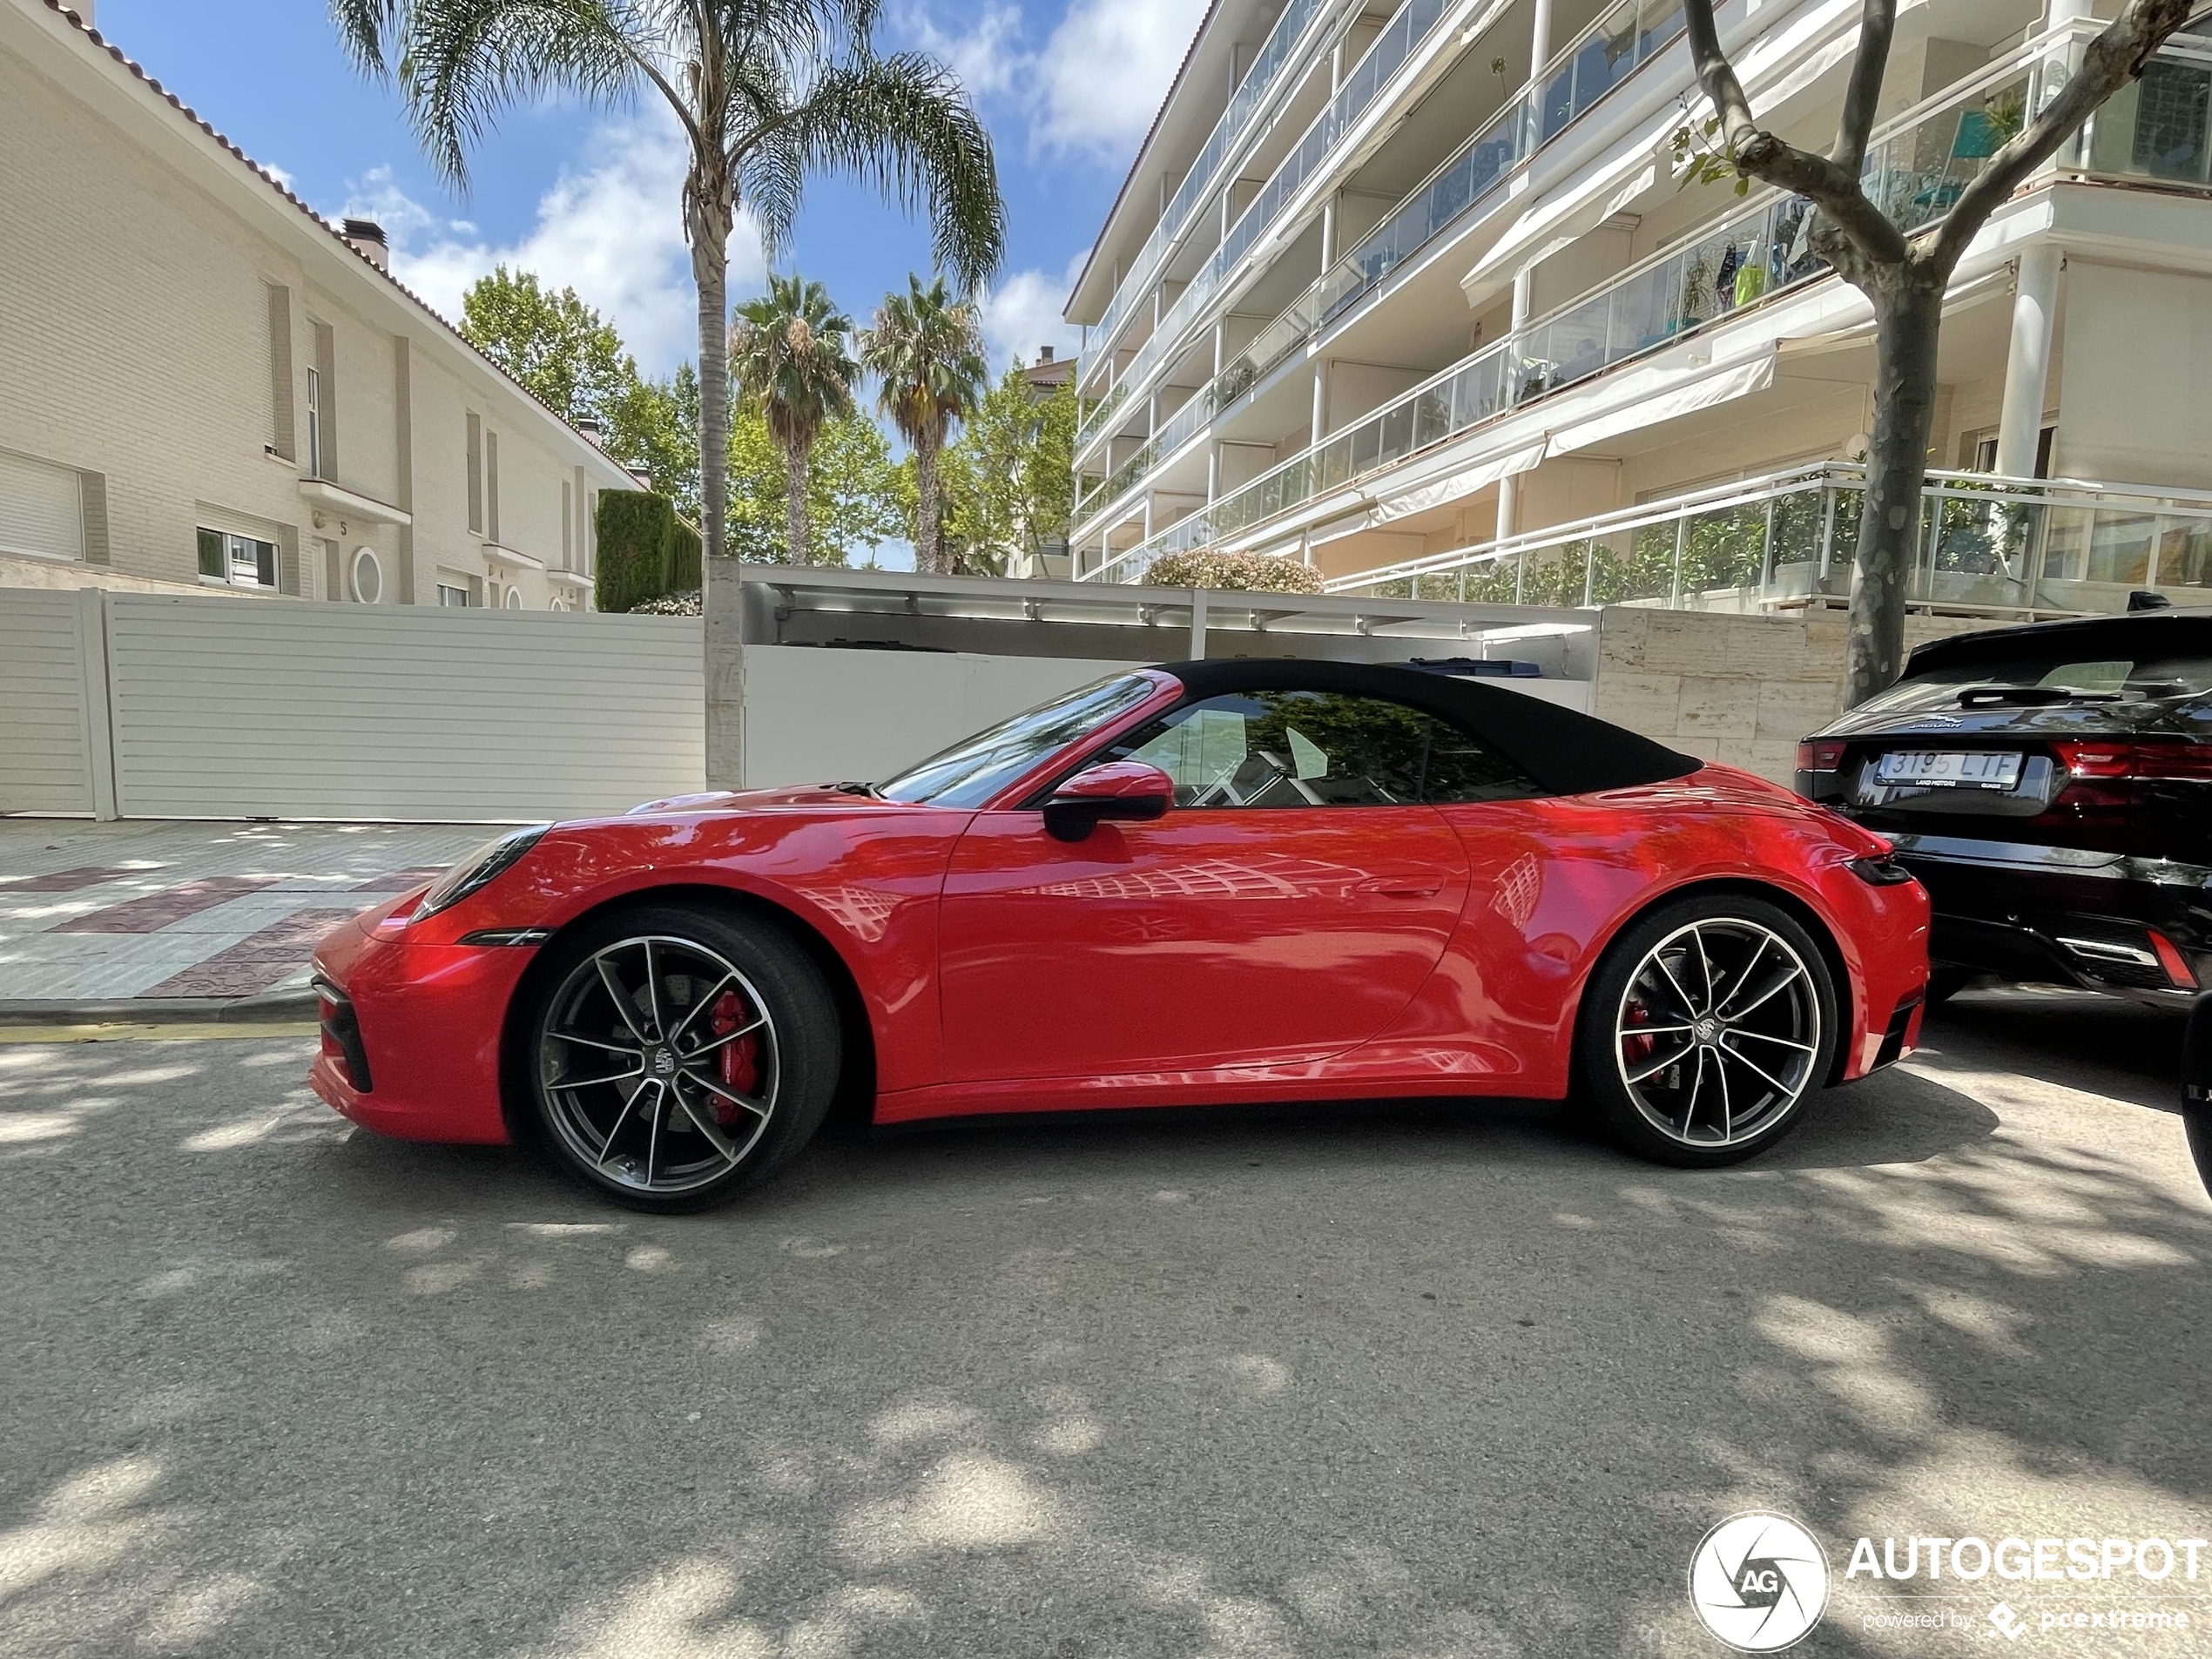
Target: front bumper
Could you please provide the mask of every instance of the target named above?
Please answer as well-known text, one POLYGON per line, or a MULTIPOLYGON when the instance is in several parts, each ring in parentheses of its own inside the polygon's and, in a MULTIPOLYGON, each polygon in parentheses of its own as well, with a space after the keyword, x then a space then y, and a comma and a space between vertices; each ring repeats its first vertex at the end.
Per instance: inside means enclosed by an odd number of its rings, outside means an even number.
POLYGON ((1895 834, 1898 854, 1927 889, 1935 907, 1929 952, 1934 961, 2015 981, 2054 983, 2124 995, 2143 1001, 2178 1006, 2212 981, 2212 870, 2169 861, 2009 843, 1895 834), (2154 931, 2171 944, 2195 984, 2179 984, 2152 934, 2154 931))
POLYGON ((318 1096, 342 1115, 367 1128, 396 1137, 451 1143, 503 1143, 509 1138, 501 1109, 500 1052, 505 1015, 535 949, 525 947, 422 943, 410 939, 402 920, 419 895, 412 894, 361 913, 333 930, 314 953, 314 974, 337 993, 351 1018, 337 1020, 309 1072, 308 1082, 318 1096))

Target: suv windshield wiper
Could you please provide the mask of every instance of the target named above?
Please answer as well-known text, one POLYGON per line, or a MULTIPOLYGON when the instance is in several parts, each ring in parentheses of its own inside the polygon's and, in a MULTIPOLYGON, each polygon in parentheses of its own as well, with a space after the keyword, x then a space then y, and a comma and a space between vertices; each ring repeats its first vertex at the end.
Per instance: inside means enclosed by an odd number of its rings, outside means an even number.
POLYGON ((2112 703, 2126 700, 2125 693, 2090 691, 2051 686, 2019 686, 1979 685, 1966 687, 1958 693, 1957 701, 1961 707, 1974 708, 2008 705, 2020 706, 2047 706, 2070 703, 2112 703))
POLYGON ((872 783, 855 781, 843 781, 827 786, 835 792, 873 798, 880 794, 877 786, 872 783))

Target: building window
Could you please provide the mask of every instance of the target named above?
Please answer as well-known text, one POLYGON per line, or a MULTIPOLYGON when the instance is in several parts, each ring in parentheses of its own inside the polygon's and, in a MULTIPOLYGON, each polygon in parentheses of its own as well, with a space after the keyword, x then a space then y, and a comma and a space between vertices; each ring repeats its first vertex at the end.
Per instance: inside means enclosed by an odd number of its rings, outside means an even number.
POLYGON ((197 530, 199 575, 204 579, 232 586, 275 590, 279 588, 279 554, 274 543, 240 535, 201 528, 197 530))
POLYGON ((354 598, 359 603, 374 604, 381 601, 383 577, 378 556, 372 549, 363 546, 356 549, 352 560, 351 580, 354 598))
POLYGON ((504 597, 503 608, 511 610, 520 610, 523 606, 519 589, 510 585, 507 590, 504 597))
POLYGON ((437 603, 440 606, 462 608, 468 607, 471 604, 469 592, 467 587, 440 582, 436 586, 437 603))
POLYGON ((318 478, 325 476, 322 442, 322 397, 321 377, 319 369, 310 368, 306 372, 307 442, 307 476, 318 478))
POLYGON ((88 477, 72 469, 6 452, 0 452, 0 552, 73 561, 87 557, 86 515, 88 477))

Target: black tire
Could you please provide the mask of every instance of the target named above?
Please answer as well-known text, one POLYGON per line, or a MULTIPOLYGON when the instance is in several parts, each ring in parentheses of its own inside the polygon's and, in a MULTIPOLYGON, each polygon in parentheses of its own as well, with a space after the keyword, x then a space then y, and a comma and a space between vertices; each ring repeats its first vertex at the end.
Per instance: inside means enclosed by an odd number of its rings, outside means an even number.
POLYGON ((635 1208, 662 1212, 695 1211, 723 1203, 765 1180, 808 1143, 830 1107, 838 1085, 844 1041, 835 997, 810 955, 784 928, 765 919, 713 907, 658 903, 620 911, 558 941, 540 977, 521 1055, 531 1141, 556 1168, 597 1192, 635 1208))
POLYGON ((1755 1157, 1786 1136, 1831 1073, 1840 1035, 1834 981, 1824 955, 1804 926, 1782 907, 1750 895, 1725 892, 1687 896, 1641 915, 1614 941, 1585 988, 1575 1037, 1575 1085, 1581 1111, 1621 1148, 1654 1162, 1684 1168, 1717 1168, 1755 1157), (1701 959, 1714 974, 1709 988, 1701 959))

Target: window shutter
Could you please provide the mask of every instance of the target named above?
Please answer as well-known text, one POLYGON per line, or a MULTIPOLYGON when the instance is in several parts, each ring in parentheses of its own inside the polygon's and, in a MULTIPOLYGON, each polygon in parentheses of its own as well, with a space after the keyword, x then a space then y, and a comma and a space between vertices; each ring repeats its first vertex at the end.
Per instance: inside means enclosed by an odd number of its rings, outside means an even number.
POLYGON ((84 556, 87 562, 105 565, 111 563, 105 478, 102 473, 86 472, 79 474, 81 498, 84 556))
POLYGON ((73 469, 0 451, 0 551, 75 561, 84 554, 84 518, 80 475, 73 469))
POLYGON ((299 596, 302 594, 300 558, 295 548, 287 544, 280 546, 277 550, 277 586, 279 590, 286 595, 299 596))
POLYGON ((272 397, 272 445, 279 456, 288 461, 295 458, 294 403, 291 292, 287 287, 266 284, 269 329, 269 361, 272 397))
POLYGON ((319 475, 335 481, 340 476, 338 400, 334 358, 334 333, 330 324, 314 324, 315 358, 320 384, 318 418, 321 469, 319 475))
POLYGON ((489 540, 495 543, 500 543, 500 481, 498 442, 496 432, 487 431, 485 436, 486 524, 489 540))
POLYGON ((479 416, 472 413, 466 416, 467 442, 467 493, 468 526, 470 531, 481 533, 483 528, 482 490, 482 422, 479 416))

